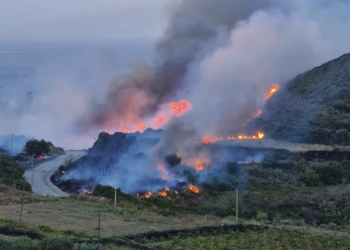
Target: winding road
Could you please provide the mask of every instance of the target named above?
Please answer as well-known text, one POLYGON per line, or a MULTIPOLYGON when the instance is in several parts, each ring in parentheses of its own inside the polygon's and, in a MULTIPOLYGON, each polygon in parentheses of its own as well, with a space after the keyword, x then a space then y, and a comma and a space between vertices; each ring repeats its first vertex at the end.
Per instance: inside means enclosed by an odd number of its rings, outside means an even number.
POLYGON ((24 177, 28 183, 32 184, 33 192, 44 196, 65 197, 69 196, 69 194, 65 193, 52 183, 50 178, 53 174, 60 166, 64 164, 65 159, 71 158, 74 162, 86 154, 86 151, 66 151, 66 154, 49 161, 47 161, 34 168, 34 172, 30 169, 25 171, 24 177))

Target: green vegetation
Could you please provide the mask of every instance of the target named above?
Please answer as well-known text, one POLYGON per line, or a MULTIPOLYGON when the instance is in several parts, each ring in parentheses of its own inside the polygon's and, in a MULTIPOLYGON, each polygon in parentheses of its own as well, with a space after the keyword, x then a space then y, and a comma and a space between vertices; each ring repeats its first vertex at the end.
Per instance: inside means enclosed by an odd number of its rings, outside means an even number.
POLYGON ((214 249, 221 250, 247 249, 252 250, 260 250, 297 249, 320 250, 325 249, 332 250, 348 249, 350 244, 350 238, 346 237, 317 236, 306 233, 302 233, 297 231, 280 229, 269 229, 267 230, 250 230, 243 232, 232 231, 227 233, 219 232, 215 234, 205 234, 199 235, 195 233, 181 234, 174 236, 169 239, 159 240, 161 242, 154 241, 153 246, 160 246, 169 249, 175 249, 198 250, 196 249, 210 250, 214 249))
MULTIPOLYGON (((80 244, 75 244, 72 240, 59 236, 53 236, 46 238, 42 239, 41 241, 37 240, 32 240, 27 237, 22 236, 20 237, 0 237, 0 249, 13 250, 94 250, 98 249, 96 244, 88 244, 84 243, 80 244)), ((104 250, 108 248, 101 246, 99 249, 104 250)), ((112 248, 115 249, 117 248, 112 248)))
POLYGON ((39 156, 43 154, 48 154, 50 150, 50 146, 53 146, 51 142, 47 142, 44 140, 38 140, 34 139, 26 142, 24 150, 26 154, 31 155, 39 156))
POLYGON ((9 186, 14 186, 19 189, 28 191, 31 190, 31 185, 25 181, 23 177, 24 171, 16 162, 16 161, 7 155, 0 154, 0 184, 11 185, 9 186))

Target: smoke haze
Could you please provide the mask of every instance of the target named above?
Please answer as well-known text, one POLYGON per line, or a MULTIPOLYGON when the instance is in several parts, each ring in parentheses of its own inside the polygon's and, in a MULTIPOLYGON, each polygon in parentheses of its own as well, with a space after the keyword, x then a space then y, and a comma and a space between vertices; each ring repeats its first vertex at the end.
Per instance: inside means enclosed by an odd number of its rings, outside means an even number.
MULTIPOLYGON (((134 64, 127 73, 117 77, 108 85, 109 80, 118 73, 112 74, 113 70, 98 75, 104 75, 89 86, 77 84, 75 77, 55 77, 56 83, 47 88, 43 86, 37 93, 42 97, 40 103, 51 108, 43 109, 39 103, 33 102, 31 114, 15 119, 7 113, 2 114, 2 118, 22 133, 30 135, 44 134, 48 139, 65 147, 71 147, 71 133, 76 135, 77 146, 88 145, 94 135, 103 130, 114 132, 152 118, 161 111, 167 103, 184 99, 192 104, 192 110, 173 120, 165 127, 166 137, 162 145, 169 145, 169 153, 175 153, 181 149, 181 145, 190 145, 199 140, 204 136, 226 136, 245 125, 264 104, 264 98, 272 83, 282 84, 298 74, 350 51, 350 17, 348 13, 350 1, 346 0, 276 1, 212 0, 194 0, 171 3, 167 9, 168 22, 163 34, 159 36, 153 60, 142 60, 134 64)), ((44 77, 53 78, 49 73, 44 77)))

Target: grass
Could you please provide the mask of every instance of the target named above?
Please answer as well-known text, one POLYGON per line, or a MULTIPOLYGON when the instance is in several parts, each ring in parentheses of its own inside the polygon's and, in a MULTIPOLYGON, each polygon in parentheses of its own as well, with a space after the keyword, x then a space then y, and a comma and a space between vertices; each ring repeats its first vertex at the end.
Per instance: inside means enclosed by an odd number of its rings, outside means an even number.
POLYGON ((214 249, 219 250, 248 249, 252 250, 257 249, 271 250, 286 249, 306 249, 310 250, 335 249, 339 250, 344 249, 349 249, 350 241, 349 237, 318 236, 302 233, 294 230, 278 229, 270 229, 268 230, 248 231, 243 233, 231 231, 225 234, 209 235, 202 235, 196 236, 195 234, 179 235, 170 238, 170 239, 158 242, 154 242, 152 246, 160 246, 169 249, 182 249, 193 250, 197 249, 210 250, 214 249))
MULTIPOLYGON (((100 211, 101 217, 101 233, 102 237, 112 236, 114 233, 123 235, 146 232, 153 230, 158 231, 172 229, 190 228, 198 226, 215 225, 232 222, 226 219, 210 220, 205 216, 185 214, 181 214, 170 216, 166 216, 159 214, 156 208, 149 207, 137 208, 133 204, 125 202, 119 202, 117 208, 110 204, 109 201, 103 198, 90 196, 67 198, 56 198, 42 197, 39 199, 31 199, 32 195, 26 192, 22 215, 22 224, 30 228, 34 228, 40 226, 55 229, 55 233, 70 230, 79 233, 83 232, 91 236, 97 236, 98 214, 100 211)), ((0 206, 0 218, 17 222, 19 221, 20 207, 20 199, 16 199, 22 196, 20 192, 3 193, 9 191, 3 190, 0 195, 8 198, 0 206)))

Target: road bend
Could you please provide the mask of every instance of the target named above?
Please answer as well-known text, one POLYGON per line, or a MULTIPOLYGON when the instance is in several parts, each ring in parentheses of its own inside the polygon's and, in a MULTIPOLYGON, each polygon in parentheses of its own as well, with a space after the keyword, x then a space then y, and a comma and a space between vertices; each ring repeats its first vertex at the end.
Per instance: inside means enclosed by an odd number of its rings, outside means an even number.
POLYGON ((68 197, 69 195, 61 190, 55 185, 51 181, 51 177, 58 168, 65 163, 65 160, 70 158, 73 162, 77 160, 86 154, 85 151, 66 151, 66 154, 58 157, 52 160, 45 162, 34 168, 34 172, 30 169, 26 170, 24 174, 25 179, 28 183, 32 184, 32 188, 33 192, 44 196, 63 197, 68 197), (33 178, 31 177, 33 173, 33 178), (33 184, 32 182, 33 179, 33 184))

